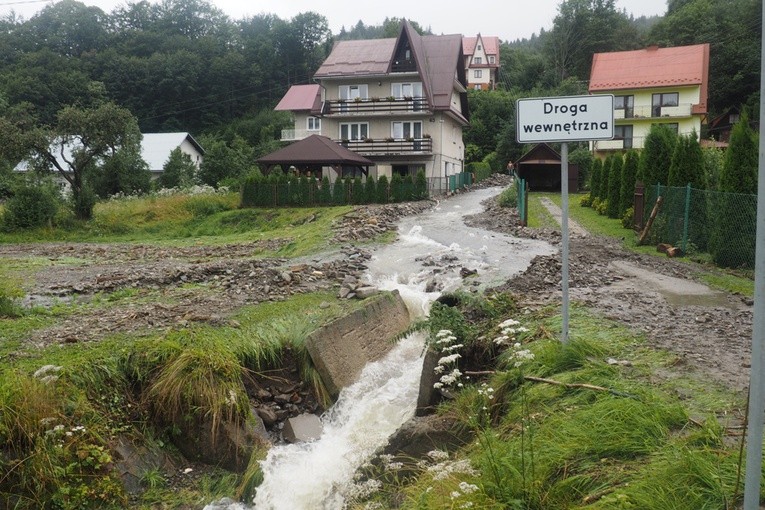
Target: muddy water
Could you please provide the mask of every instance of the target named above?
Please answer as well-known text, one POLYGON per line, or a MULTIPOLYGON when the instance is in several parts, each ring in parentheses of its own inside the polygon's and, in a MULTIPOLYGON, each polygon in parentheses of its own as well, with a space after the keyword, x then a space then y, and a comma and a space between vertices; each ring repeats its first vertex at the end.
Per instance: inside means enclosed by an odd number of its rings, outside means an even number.
MULTIPOLYGON (((227 509, 288 510, 337 510, 343 508, 355 471, 386 443, 388 438, 414 414, 422 364, 424 337, 414 336, 400 342, 387 357, 366 367, 358 382, 342 390, 337 403, 322 418, 324 432, 318 440, 308 443, 274 446, 262 464, 264 479, 252 504, 245 505, 224 501, 208 505, 207 510, 227 509)), ((399 290, 413 317, 426 316, 430 305, 442 292, 464 287, 477 290, 499 284, 525 269, 536 255, 550 255, 556 250, 544 241, 525 240, 466 226, 462 220, 463 216, 481 212, 481 201, 499 193, 499 188, 476 191, 446 200, 427 213, 403 220, 399 226, 399 239, 393 244, 378 248, 370 260, 367 280, 386 290, 399 290)))

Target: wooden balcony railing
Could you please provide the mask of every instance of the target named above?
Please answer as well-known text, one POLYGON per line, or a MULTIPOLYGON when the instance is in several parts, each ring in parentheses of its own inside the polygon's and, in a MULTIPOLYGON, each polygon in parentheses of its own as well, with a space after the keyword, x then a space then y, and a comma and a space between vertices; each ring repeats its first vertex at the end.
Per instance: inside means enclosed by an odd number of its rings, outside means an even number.
POLYGON ((375 139, 353 140, 337 140, 335 141, 352 151, 362 155, 399 155, 432 154, 432 138, 424 137, 426 138, 400 139, 375 139))
POLYGON ((346 100, 329 100, 324 102, 322 112, 325 115, 384 115, 394 113, 402 113, 411 112, 416 113, 427 112, 429 108, 426 98, 422 97, 412 97, 400 98, 389 97, 385 98, 373 98, 346 100))

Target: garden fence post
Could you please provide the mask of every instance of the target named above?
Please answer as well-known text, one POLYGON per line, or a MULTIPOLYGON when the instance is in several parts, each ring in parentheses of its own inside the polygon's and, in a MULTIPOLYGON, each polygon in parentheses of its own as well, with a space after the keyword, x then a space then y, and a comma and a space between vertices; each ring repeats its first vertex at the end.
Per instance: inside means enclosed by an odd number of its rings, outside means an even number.
POLYGON ((686 187, 685 207, 684 212, 684 220, 682 242, 681 248, 683 253, 687 253, 688 232, 689 228, 690 212, 691 186, 689 182, 686 187))

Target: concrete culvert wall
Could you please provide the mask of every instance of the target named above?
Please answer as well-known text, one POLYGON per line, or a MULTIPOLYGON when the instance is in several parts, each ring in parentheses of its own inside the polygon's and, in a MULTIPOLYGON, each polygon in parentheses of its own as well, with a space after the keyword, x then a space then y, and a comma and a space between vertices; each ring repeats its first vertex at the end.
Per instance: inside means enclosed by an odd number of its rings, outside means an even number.
POLYGON ((335 320, 312 333, 306 341, 307 349, 325 384, 332 395, 336 397, 341 389, 355 382, 363 368, 368 362, 378 360, 388 353, 394 345, 393 339, 407 329, 410 324, 410 317, 405 304, 397 290, 389 293, 382 293, 366 299, 362 308, 346 316, 335 320))

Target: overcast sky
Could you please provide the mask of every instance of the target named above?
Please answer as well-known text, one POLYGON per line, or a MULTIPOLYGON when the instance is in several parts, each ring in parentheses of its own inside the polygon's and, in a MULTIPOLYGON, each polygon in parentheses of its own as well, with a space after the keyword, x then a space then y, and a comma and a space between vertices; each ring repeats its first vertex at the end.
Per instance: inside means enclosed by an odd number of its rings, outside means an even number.
MULTIPOLYGON (((289 19, 301 12, 313 11, 326 16, 333 33, 337 33, 344 26, 349 29, 360 20, 367 25, 379 25, 388 17, 406 18, 415 21, 425 28, 430 28, 434 34, 446 34, 459 33, 465 35, 494 35, 505 41, 528 37, 542 28, 551 29, 560 0, 482 0, 474 3, 427 0, 388 0, 377 2, 338 0, 280 0, 258 1, 234 0, 212 0, 211 3, 234 19, 238 19, 264 13, 274 14, 283 19, 289 19)), ((644 15, 663 15, 666 11, 666 0, 616 0, 617 8, 625 10, 636 17, 644 15)), ((44 0, 0 0, 0 15, 6 15, 12 10, 26 20, 51 2, 44 0)), ((84 0, 85 4, 99 7, 107 13, 111 12, 115 6, 128 4, 126 0, 84 0)), ((155 4, 159 0, 148 0, 155 4)))

